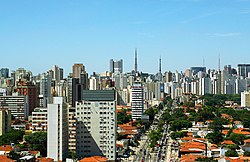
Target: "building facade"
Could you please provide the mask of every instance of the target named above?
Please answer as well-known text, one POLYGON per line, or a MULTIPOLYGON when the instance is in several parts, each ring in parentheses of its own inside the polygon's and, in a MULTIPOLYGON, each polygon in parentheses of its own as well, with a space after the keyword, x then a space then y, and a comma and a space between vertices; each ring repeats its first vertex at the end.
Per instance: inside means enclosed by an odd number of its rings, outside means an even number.
POLYGON ((98 90, 100 91, 83 91, 83 100, 76 103, 77 130, 76 138, 77 140, 77 152, 78 158, 86 157, 91 156, 104 156, 111 161, 115 161, 116 157, 116 110, 115 91, 111 90, 102 90, 104 91, 98 90))
POLYGON ((0 108, 0 136, 1 136, 11 130, 11 113, 8 109, 2 108, 0 108))
POLYGON ((140 119, 143 113, 144 109, 144 94, 143 96, 144 92, 143 87, 141 83, 136 83, 130 88, 132 89, 131 94, 131 101, 132 115, 132 119, 140 119))
POLYGON ((17 119, 26 119, 28 118, 29 106, 28 100, 28 96, 0 96, 0 107, 2 108, 6 108, 11 112, 12 116, 16 118, 17 119))
POLYGON ((56 161, 64 161, 66 158, 68 154, 68 113, 67 106, 64 101, 64 97, 54 97, 53 100, 53 104, 48 104, 48 118, 47 125, 48 123, 47 138, 47 157, 52 158, 56 161))

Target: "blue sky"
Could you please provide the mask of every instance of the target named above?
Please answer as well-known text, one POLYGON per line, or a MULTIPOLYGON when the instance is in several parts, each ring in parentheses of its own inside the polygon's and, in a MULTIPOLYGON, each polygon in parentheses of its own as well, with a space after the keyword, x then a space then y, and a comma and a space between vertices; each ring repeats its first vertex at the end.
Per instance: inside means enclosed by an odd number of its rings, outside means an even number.
POLYGON ((250 55, 250 0, 122 0, 118 1, 112 0, 14 0, 0 1, 0 2, 0 41, 1 67, 8 67, 13 70, 19 67, 23 67, 34 72, 34 74, 45 72, 55 64, 64 68, 66 74, 70 72, 71 68, 74 63, 83 63, 89 73, 95 72, 102 72, 109 69, 109 59, 123 59, 125 72, 133 70, 134 49, 138 47, 138 69, 145 72, 156 73, 158 70, 158 60, 161 55, 162 59, 162 71, 170 70, 173 71, 177 70, 183 71, 191 66, 201 66, 204 58, 205 64, 208 68, 218 68, 218 55, 220 52, 221 58, 221 65, 230 64, 235 67, 238 63, 249 63, 250 55))

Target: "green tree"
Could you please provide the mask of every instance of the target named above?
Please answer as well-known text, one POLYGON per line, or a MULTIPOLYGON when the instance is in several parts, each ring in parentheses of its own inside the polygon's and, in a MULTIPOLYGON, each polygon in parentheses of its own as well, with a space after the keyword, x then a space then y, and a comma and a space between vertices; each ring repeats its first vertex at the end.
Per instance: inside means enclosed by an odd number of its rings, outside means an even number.
POLYGON ((216 144, 220 144, 224 139, 224 138, 222 133, 217 131, 218 132, 215 132, 207 134, 206 138, 209 139, 210 142, 216 144))
POLYGON ((244 152, 244 156, 245 156, 249 157, 250 155, 250 151, 246 151, 244 152))
POLYGON ((132 116, 131 115, 127 115, 127 110, 125 109, 123 109, 122 112, 118 113, 117 116, 117 124, 122 124, 127 123, 132 120, 132 116))
POLYGON ((246 136, 242 134, 239 134, 231 133, 229 137, 235 144, 240 145, 244 144, 244 140, 246 139, 246 136))
POLYGON ((40 152, 42 156, 46 156, 47 152, 47 133, 45 132, 37 132, 35 133, 34 133, 30 135, 25 137, 25 139, 28 144, 30 150, 36 150, 40 151, 40 152))
POLYGON ((238 157, 238 153, 234 150, 228 150, 225 154, 226 157, 238 157))
POLYGON ((158 112, 157 108, 155 108, 151 107, 153 108, 149 108, 143 113, 149 116, 149 120, 152 121, 153 121, 155 116, 158 112))
POLYGON ((214 120, 211 124, 210 122, 209 128, 213 130, 213 132, 221 132, 223 129, 223 119, 219 117, 214 118, 214 120))
POLYGON ((6 133, 1 136, 0 137, 0 145, 15 143, 16 144, 23 140, 24 132, 25 131, 16 130, 12 130, 6 133))
POLYGON ((186 120, 175 120, 171 123, 170 130, 175 131, 179 131, 183 129, 183 128, 187 128, 185 129, 192 127, 192 123, 190 121, 186 120))
POLYGON ((182 138, 188 133, 186 132, 180 131, 178 132, 172 132, 170 135, 171 138, 176 140, 178 138, 182 138))

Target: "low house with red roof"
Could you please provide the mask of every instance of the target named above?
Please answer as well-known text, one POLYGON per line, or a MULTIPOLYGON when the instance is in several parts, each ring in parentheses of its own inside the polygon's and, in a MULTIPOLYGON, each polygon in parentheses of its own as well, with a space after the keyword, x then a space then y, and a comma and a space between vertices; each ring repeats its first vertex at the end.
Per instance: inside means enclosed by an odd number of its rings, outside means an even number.
POLYGON ((236 128, 238 129, 234 129, 232 132, 236 134, 242 134, 248 137, 250 137, 250 133, 249 129, 243 128, 236 128))
POLYGON ((15 160, 13 160, 4 155, 1 155, 0 158, 0 162, 15 162, 15 160))
POLYGON ((246 139, 245 141, 244 139, 244 145, 242 147, 243 150, 246 151, 250 151, 250 139, 246 139))
POLYGON ((183 142, 185 143, 181 143, 180 152, 181 156, 184 155, 192 154, 193 155, 204 155, 206 153, 207 149, 207 147, 205 143, 197 142, 183 142))
POLYGON ((107 162, 108 160, 108 158, 99 156, 91 156, 93 157, 88 157, 81 160, 79 161, 82 162, 107 162))
POLYGON ((16 148, 12 147, 14 146, 8 145, 4 145, 0 146, 0 155, 7 155, 16 148))
POLYGON ((54 159, 45 157, 41 158, 38 158, 34 161, 37 162, 54 162, 54 159))
POLYGON ((220 143, 223 145, 234 145, 235 143, 233 141, 229 140, 224 140, 224 141, 220 143))

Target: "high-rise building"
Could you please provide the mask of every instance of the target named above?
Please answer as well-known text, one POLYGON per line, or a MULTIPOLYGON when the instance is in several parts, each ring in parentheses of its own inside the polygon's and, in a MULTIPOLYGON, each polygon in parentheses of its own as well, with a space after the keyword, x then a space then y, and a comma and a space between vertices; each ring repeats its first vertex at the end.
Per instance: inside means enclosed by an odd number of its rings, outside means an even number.
POLYGON ((166 82, 171 82, 173 80, 172 77, 173 79, 172 72, 168 71, 166 73, 165 71, 165 76, 166 82))
POLYGON ((33 83, 28 81, 24 79, 19 79, 17 82, 16 90, 18 94, 18 95, 23 96, 28 96, 29 107, 29 111, 28 113, 30 116, 32 112, 38 105, 38 99, 37 88, 33 83))
POLYGON ((115 73, 123 73, 123 60, 122 59, 115 61, 112 59, 110 61, 110 72, 115 73))
POLYGON ((131 101, 132 115, 132 119, 140 119, 142 116, 144 109, 144 92, 142 84, 138 82, 137 82, 130 88, 132 89, 131 94, 131 101))
POLYGON ((9 110, 5 108, 0 108, 0 136, 1 136, 11 130, 11 114, 10 110, 9 110))
POLYGON ((76 136, 77 142, 76 147, 78 158, 86 157, 91 156, 104 156, 111 161, 115 161, 116 157, 116 109, 115 90, 102 90, 92 91, 84 90, 83 93, 83 100, 76 103, 77 130, 76 136))
POLYGON ((58 82, 63 79, 63 69, 56 65, 53 65, 52 68, 52 79, 58 82))
POLYGON ((250 76, 247 75, 250 73, 250 64, 238 64, 238 70, 237 68, 238 74, 238 75, 244 77, 244 78, 249 77, 250 77, 250 76))
POLYGON ((28 96, 0 96, 0 107, 2 108, 6 108, 11 112, 12 116, 16 118, 17 119, 26 119, 28 118, 29 106, 28 100, 28 96))
POLYGON ((69 126, 68 130, 70 131, 68 131, 69 137, 68 146, 69 152, 75 152, 76 154, 76 122, 77 124, 76 115, 76 111, 75 107, 69 107, 68 112, 69 110, 68 114, 69 126))
POLYGON ((47 130, 47 108, 43 108, 39 107, 40 108, 35 108, 33 112, 32 113, 32 132, 46 132, 47 130))
POLYGON ((194 75, 198 73, 200 71, 205 73, 206 71, 206 67, 191 67, 190 69, 193 74, 194 75))
POLYGON ((9 69, 7 68, 1 68, 0 71, 0 78, 8 78, 9 76, 9 69))
POLYGON ((245 91, 241 93, 241 107, 250 107, 250 91, 245 91))
POLYGON ((79 78, 79 80, 82 73, 85 73, 85 66, 82 64, 74 64, 72 67, 73 74, 73 78, 79 78))
POLYGON ((68 113, 67 106, 64 101, 64 97, 53 97, 53 104, 48 104, 48 116, 47 114, 48 119, 47 124, 48 124, 47 137, 47 157, 52 158, 56 161, 64 161, 66 158, 68 154, 68 113))

